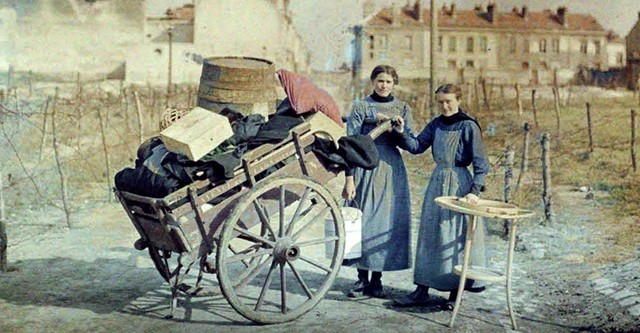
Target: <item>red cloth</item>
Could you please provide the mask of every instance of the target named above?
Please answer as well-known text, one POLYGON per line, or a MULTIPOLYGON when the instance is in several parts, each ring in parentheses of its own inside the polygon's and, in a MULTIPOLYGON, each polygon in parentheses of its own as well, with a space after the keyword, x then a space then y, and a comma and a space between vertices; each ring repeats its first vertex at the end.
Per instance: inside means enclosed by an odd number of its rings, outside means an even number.
POLYGON ((320 111, 342 127, 344 126, 338 106, 332 97, 324 90, 318 87, 304 76, 282 69, 276 71, 279 76, 281 84, 290 101, 293 108, 297 114, 320 111))

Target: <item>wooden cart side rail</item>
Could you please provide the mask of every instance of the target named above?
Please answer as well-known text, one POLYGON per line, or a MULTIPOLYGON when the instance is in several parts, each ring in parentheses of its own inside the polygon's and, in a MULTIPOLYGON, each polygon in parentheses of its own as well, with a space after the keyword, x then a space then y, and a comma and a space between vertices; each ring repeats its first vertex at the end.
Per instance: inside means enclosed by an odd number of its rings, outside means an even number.
MULTIPOLYGON (((248 167, 250 168, 253 175, 257 175, 271 167, 277 163, 282 161, 291 156, 296 154, 295 143, 291 140, 285 144, 261 158, 248 163, 248 167)), ((236 170, 236 175, 232 178, 221 184, 199 195, 196 202, 201 205, 208 202, 232 189, 245 183, 248 179, 243 168, 236 170)), ((178 217, 182 216, 192 211, 190 204, 187 200, 181 205, 172 209, 173 214, 178 217)), ((306 132, 300 138, 300 146, 305 147, 313 143, 315 139, 314 133, 306 132)))
MULTIPOLYGON (((196 181, 177 190, 163 198, 165 205, 174 209, 176 205, 183 205, 186 201, 188 193, 188 188, 194 186, 198 189, 197 193, 200 195, 211 187, 218 188, 223 187, 228 183, 244 173, 243 168, 238 168, 234 173, 233 177, 225 182, 224 180, 218 184, 213 184, 207 180, 202 180, 196 181)), ((293 128, 287 137, 278 143, 270 144, 264 144, 244 154, 243 159, 252 164, 255 160, 263 158, 268 158, 270 153, 284 145, 291 143, 293 133, 303 134, 310 130, 310 125, 305 122, 293 128)), ((231 186, 227 185, 227 190, 240 184, 238 183, 231 186)), ((254 174, 264 171, 254 169, 255 173, 254 174)), ((227 191, 226 190, 215 195, 216 196, 227 191)), ((246 181, 246 178, 239 183, 246 181)))

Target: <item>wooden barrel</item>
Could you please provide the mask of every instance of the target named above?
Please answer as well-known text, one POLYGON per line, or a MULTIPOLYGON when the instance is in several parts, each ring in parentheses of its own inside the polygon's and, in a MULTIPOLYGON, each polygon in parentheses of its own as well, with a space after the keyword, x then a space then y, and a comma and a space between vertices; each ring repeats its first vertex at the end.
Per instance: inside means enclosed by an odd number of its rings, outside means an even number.
POLYGON ((273 62, 265 59, 246 57, 210 57, 203 62, 203 67, 199 85, 197 106, 216 112, 220 111, 227 107, 245 114, 261 114, 265 116, 275 111, 276 91, 275 68, 273 62))

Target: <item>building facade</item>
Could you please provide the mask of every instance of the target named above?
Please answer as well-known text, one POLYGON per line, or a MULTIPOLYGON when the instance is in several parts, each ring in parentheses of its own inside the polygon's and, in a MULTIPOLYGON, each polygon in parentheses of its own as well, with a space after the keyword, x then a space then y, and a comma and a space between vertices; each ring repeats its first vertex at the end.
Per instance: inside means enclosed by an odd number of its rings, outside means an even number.
POLYGON ((291 23, 288 8, 288 0, 196 0, 191 4, 178 8, 169 9, 164 17, 146 17, 144 24, 144 42, 130 50, 126 62, 126 81, 133 83, 164 83, 168 81, 169 52, 171 52, 172 83, 198 83, 204 59, 208 57, 221 56, 242 56, 266 58, 274 62, 277 68, 284 68, 298 72, 305 72, 309 70, 309 52, 291 23), (260 21, 260 24, 247 24, 260 21), (171 44, 169 40, 169 31, 171 35, 171 44))
POLYGON ((638 14, 638 20, 634 26, 625 38, 626 44, 627 68, 628 77, 629 83, 629 88, 635 90, 640 89, 640 49, 640 11, 638 14))
MULTIPOLYGON (((438 29, 436 57, 437 81, 452 81, 463 82, 481 77, 502 82, 529 84, 567 83, 571 81, 581 68, 595 68, 605 70, 611 65, 608 51, 620 52, 608 48, 609 41, 607 32, 592 15, 584 14, 570 14, 565 6, 553 11, 532 12, 525 6, 506 12, 500 11, 495 3, 490 3, 485 7, 478 6, 473 10, 459 10, 454 3, 437 11, 438 29)), ((356 49, 360 49, 355 58, 354 68, 361 69, 361 73, 355 74, 362 78, 376 64, 385 63, 394 65, 404 77, 428 77, 430 58, 430 11, 424 8, 419 0, 413 4, 404 6, 395 4, 390 8, 385 8, 370 16, 356 31, 356 49)))

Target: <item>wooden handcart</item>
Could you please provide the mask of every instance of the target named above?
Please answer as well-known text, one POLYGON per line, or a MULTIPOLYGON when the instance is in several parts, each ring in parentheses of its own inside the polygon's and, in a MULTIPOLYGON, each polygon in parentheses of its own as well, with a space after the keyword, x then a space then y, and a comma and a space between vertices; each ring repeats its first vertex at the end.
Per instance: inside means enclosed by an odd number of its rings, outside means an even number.
MULTIPOLYGON (((219 289, 233 308, 244 317, 255 322, 267 324, 291 321, 313 309, 330 289, 339 271, 343 257, 345 232, 336 193, 332 193, 323 185, 341 172, 322 162, 310 148, 316 137, 330 138, 337 142, 339 132, 344 130, 320 113, 316 113, 291 130, 289 137, 278 144, 265 144, 245 154, 241 166, 236 169, 233 178, 216 183, 207 180, 197 181, 163 198, 151 198, 116 190, 116 194, 140 236, 134 245, 137 250, 147 250, 158 272, 169 283, 172 293, 169 319, 173 316, 179 294, 210 295, 219 289), (207 274, 217 275, 218 285, 211 284, 207 274), (333 224, 333 234, 326 233, 325 223, 333 224), (197 274, 188 275, 191 267, 197 267, 197 274)), ((388 120, 369 134, 375 138, 391 127, 388 120)))

